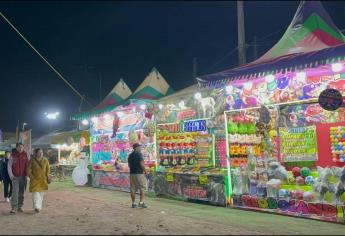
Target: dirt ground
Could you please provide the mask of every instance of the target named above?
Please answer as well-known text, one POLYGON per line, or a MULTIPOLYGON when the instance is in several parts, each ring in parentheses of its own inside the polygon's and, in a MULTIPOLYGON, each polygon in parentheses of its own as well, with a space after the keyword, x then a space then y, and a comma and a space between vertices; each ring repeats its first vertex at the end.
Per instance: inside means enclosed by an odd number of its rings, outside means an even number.
POLYGON ((52 183, 46 195, 44 210, 38 214, 33 214, 30 193, 26 193, 24 212, 13 215, 9 214, 10 207, 8 203, 0 202, 0 234, 13 235, 23 234, 42 235, 61 234, 65 235, 78 234, 129 235, 137 234, 142 235, 192 234, 196 235, 221 234, 233 235, 240 234, 291 234, 295 235, 308 234, 345 234, 345 226, 341 225, 310 220, 230 209, 167 199, 148 197, 146 202, 150 208, 144 209, 130 209, 129 193, 85 187, 74 187, 70 181, 63 183, 52 183))

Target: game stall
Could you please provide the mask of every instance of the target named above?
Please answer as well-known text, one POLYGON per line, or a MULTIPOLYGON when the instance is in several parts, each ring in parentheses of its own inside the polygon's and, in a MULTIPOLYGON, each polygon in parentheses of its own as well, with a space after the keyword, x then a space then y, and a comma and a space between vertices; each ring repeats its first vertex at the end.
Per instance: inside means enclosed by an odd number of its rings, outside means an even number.
POLYGON ((345 93, 345 38, 335 26, 319 2, 303 1, 283 38, 270 50, 258 60, 241 67, 202 77, 199 81, 204 87, 224 87, 223 91, 226 98, 225 116, 226 146, 227 158, 230 169, 228 174, 230 182, 228 199, 229 207, 255 210, 327 221, 344 223, 345 195, 345 155, 344 150, 345 110, 343 97, 345 93), (335 32, 331 35, 326 34, 320 35, 312 32, 308 35, 301 33, 310 28, 310 17, 316 17, 312 29, 327 32, 335 32), (318 24, 322 18, 326 24, 318 24), (292 43, 291 38, 299 39, 292 43), (329 43, 320 45, 320 41, 329 43), (313 37, 313 44, 309 41, 313 37))
POLYGON ((166 81, 157 69, 153 68, 133 94, 123 80, 119 81, 105 99, 92 111, 76 115, 71 119, 80 120, 90 126, 91 140, 92 181, 94 187, 105 188, 130 192, 129 171, 127 159, 129 154, 133 151, 132 147, 134 143, 140 143, 142 146, 142 151, 147 172, 146 176, 148 183, 148 191, 153 194, 153 181, 154 171, 157 165, 156 158, 153 106, 152 100, 157 99, 171 93, 173 91, 166 81))
POLYGON ((219 108, 216 94, 208 93, 204 91, 199 91, 198 86, 194 85, 157 101, 156 119, 157 167, 155 181, 155 189, 156 195, 164 195, 181 199, 193 200, 207 202, 216 205, 225 206, 225 181, 224 174, 227 168, 226 163, 225 141, 222 111, 219 108))
POLYGON ((142 146, 142 150, 145 166, 151 170, 147 176, 148 182, 148 190, 152 192, 152 174, 156 165, 155 154, 154 131, 154 126, 150 125, 152 121, 150 116, 148 115, 146 107, 148 103, 142 100, 138 100, 125 107, 119 106, 112 112, 105 113, 103 116, 92 118, 91 132, 92 152, 91 160, 93 169, 93 185, 96 187, 109 188, 117 190, 128 191, 130 186, 129 179, 129 171, 127 159, 129 154, 133 151, 132 147, 134 143, 140 143, 142 146))

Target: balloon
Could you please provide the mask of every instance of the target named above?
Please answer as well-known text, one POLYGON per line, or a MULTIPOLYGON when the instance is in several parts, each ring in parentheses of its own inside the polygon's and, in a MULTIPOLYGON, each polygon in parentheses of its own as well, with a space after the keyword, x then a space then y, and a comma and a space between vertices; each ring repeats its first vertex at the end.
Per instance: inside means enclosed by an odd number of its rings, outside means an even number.
POLYGON ((308 167, 305 167, 301 168, 300 172, 303 177, 306 177, 310 175, 310 169, 308 167))
POLYGON ((279 197, 282 198, 287 197, 289 193, 286 189, 280 189, 278 193, 279 197))

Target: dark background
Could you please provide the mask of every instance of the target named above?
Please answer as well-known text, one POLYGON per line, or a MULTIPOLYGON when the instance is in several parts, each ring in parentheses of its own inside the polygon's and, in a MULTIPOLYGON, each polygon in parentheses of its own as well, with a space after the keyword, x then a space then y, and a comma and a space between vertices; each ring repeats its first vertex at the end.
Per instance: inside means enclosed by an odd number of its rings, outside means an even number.
MULTIPOLYGON (((104 98, 121 77, 134 92, 154 65, 174 89, 178 90, 194 83, 192 78, 193 56, 198 58, 198 75, 212 73, 237 65, 237 13, 235 1, 171 1, 167 2, 75 1, 1 1, 0 9, 9 19, 31 42, 76 88, 82 94, 95 106, 100 100, 99 78, 102 78, 101 98, 104 98)), ((1 17, 0 19, 0 72, 1 86, 0 101, 1 107, 0 130, 14 132, 18 120, 29 123, 27 127, 32 129, 35 134, 48 133, 49 123, 55 128, 71 128, 74 123, 68 120, 70 116, 78 111, 80 99, 29 47, 1 17), (61 115, 59 120, 51 123, 44 116, 44 111, 60 111, 61 115)), ((292 19, 299 5, 299 1, 246 1, 244 5, 247 49, 247 61, 253 60, 253 51, 252 42, 255 34, 258 38, 258 55, 265 53, 282 35, 292 19)), ((324 1, 322 3, 339 29, 345 29, 345 4, 341 1, 324 1)), ((81 109, 86 110, 92 108, 84 103, 81 109)))

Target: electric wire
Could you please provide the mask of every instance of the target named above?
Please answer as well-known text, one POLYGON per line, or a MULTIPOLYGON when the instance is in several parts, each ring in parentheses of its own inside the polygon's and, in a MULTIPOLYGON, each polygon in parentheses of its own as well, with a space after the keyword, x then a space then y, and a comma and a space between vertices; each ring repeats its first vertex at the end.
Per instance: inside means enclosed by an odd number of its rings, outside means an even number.
POLYGON ((86 101, 90 106, 93 106, 89 101, 84 98, 86 97, 82 95, 75 89, 71 83, 70 83, 52 66, 38 50, 28 41, 14 25, 8 20, 4 14, 0 11, 0 16, 15 30, 17 34, 19 34, 22 39, 29 45, 44 62, 57 74, 59 78, 63 80, 81 99, 86 101))

